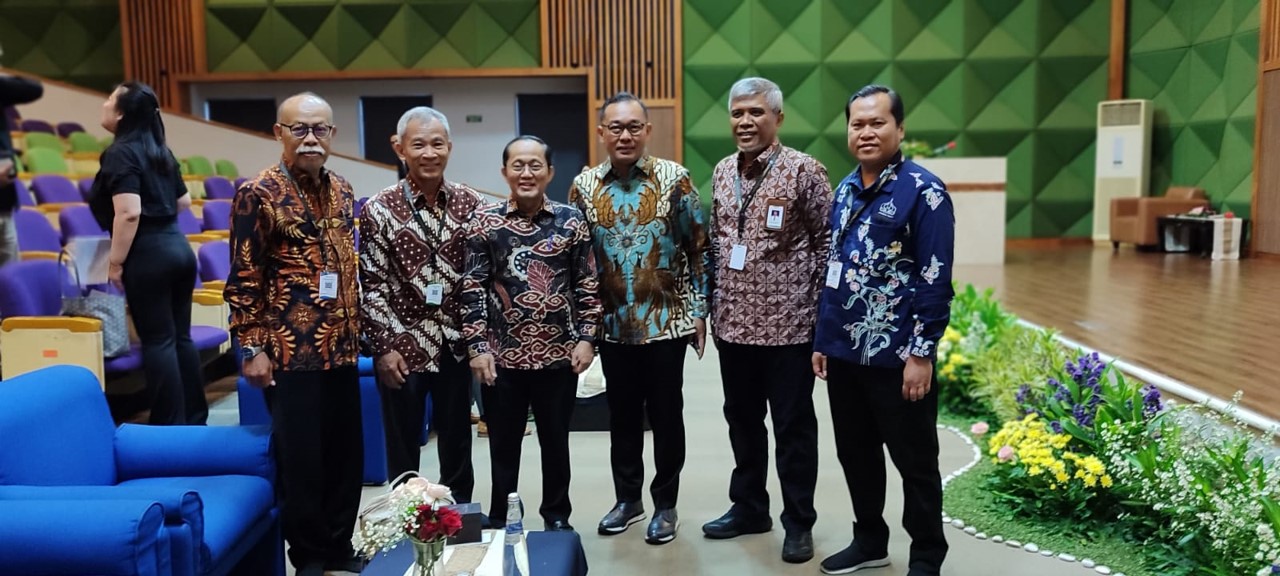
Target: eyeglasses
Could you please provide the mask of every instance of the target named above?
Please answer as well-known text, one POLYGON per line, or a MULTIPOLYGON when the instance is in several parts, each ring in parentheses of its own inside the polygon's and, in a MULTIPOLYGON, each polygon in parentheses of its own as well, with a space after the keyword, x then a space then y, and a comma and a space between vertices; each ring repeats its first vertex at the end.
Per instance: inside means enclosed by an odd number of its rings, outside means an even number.
POLYGON ((611 124, 603 127, 614 136, 621 136, 624 130, 633 136, 639 136, 644 130, 648 124, 640 122, 635 122, 625 125, 618 123, 611 124))
POLYGON ((302 139, 306 137, 308 133, 312 133, 319 139, 324 139, 330 136, 334 126, 322 124, 312 126, 300 123, 291 125, 281 123, 277 123, 277 125, 287 129, 290 134, 295 138, 302 139))
POLYGON ((519 174, 524 173, 527 169, 531 175, 536 175, 541 174, 545 167, 544 164, 538 162, 522 163, 517 162, 510 165, 508 168, 512 173, 519 174))

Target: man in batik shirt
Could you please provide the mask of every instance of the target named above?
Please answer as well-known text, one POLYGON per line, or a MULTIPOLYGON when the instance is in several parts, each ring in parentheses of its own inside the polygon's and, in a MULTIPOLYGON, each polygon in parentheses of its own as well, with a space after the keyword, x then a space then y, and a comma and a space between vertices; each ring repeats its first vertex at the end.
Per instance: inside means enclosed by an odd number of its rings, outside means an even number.
POLYGON ((832 250, 827 262, 812 359, 814 374, 827 380, 837 452, 851 496, 855 517, 853 543, 823 561, 821 567, 825 573, 839 574, 888 564, 889 529, 883 517, 886 488, 884 450, 886 446, 902 477, 905 496, 903 524, 911 538, 909 576, 938 576, 948 548, 941 526, 942 498, 936 425, 938 396, 934 367, 937 345, 949 321, 954 235, 954 209, 943 183, 934 175, 901 155, 904 110, 900 97, 888 87, 870 85, 853 94, 846 106, 848 147, 860 165, 837 186, 830 223, 832 250))
POLYGON ((553 175, 551 147, 535 136, 519 136, 504 147, 502 173, 512 191, 509 201, 477 209, 467 243, 467 271, 463 283, 464 334, 474 376, 483 383, 482 392, 488 422, 492 480, 489 521, 496 527, 505 525, 507 495, 517 490, 522 437, 530 407, 535 418, 542 457, 542 502, 539 510, 547 530, 571 530, 570 475, 568 435, 579 375, 591 365, 600 313, 595 267, 587 225, 578 209, 546 199, 545 191, 553 175))
POLYGON ((304 93, 286 99, 280 107, 273 133, 283 146, 282 159, 238 187, 231 224, 231 268, 224 295, 231 311, 231 328, 240 343, 243 375, 253 386, 264 389, 273 420, 273 434, 283 496, 282 521, 291 559, 299 576, 318 576, 327 570, 361 571, 364 560, 354 553, 351 541, 360 500, 363 456, 361 414, 356 363, 360 330, 356 251, 354 245, 354 194, 348 181, 324 167, 335 130, 330 104, 314 94, 304 93))
POLYGON ((568 196, 588 218, 599 267, 604 317, 600 350, 610 416, 611 460, 617 503, 598 525, 600 535, 618 534, 645 517, 641 494, 643 479, 644 416, 646 412, 653 432, 655 474, 650 489, 655 511, 645 537, 650 544, 663 544, 676 538, 679 478, 685 459, 682 384, 686 346, 692 345, 701 359, 705 342, 708 289, 708 240, 702 224, 702 204, 684 166, 647 155, 645 146, 652 129, 644 103, 624 91, 607 100, 600 112, 598 134, 610 158, 603 164, 583 171, 575 180, 568 196))
POLYGON ((730 126, 739 150, 715 166, 712 225, 715 280, 712 317, 724 393, 724 413, 736 464, 729 482, 730 511, 702 527, 706 537, 720 540, 772 529, 768 490, 769 440, 764 420, 767 412, 772 416, 783 505, 781 521, 785 530, 782 560, 794 563, 806 562, 814 556, 811 531, 816 519, 814 504, 818 465, 817 426, 812 396, 815 378, 810 365, 818 296, 829 245, 827 226, 832 194, 825 166, 809 156, 777 141, 777 132, 784 119, 782 90, 774 83, 762 78, 746 78, 732 85, 729 98, 730 126))
POLYGON ((474 485, 470 420, 471 374, 461 336, 460 281, 465 268, 465 236, 475 208, 483 202, 480 193, 465 184, 447 181, 444 176, 452 148, 448 119, 434 108, 416 107, 402 114, 394 146, 408 176, 374 196, 365 206, 360 221, 360 269, 363 291, 363 332, 372 349, 381 397, 390 478, 395 478, 408 471, 417 471, 420 463, 420 435, 423 428, 426 394, 433 397, 432 424, 438 436, 439 481, 451 488, 455 501, 470 502, 474 485))

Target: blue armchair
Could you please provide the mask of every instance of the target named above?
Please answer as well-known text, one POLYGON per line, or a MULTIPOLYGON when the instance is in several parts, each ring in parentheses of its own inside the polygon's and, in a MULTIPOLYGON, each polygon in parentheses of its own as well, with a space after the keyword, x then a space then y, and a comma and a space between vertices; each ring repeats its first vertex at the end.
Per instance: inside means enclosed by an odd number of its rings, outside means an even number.
POLYGON ((172 574, 177 576, 284 575, 284 561, 269 431, 261 427, 230 427, 114 425, 104 397, 93 374, 82 367, 53 366, 0 382, 0 438, 8 439, 0 453, 0 540, 10 545, 8 534, 31 531, 20 555, 0 554, 0 573, 10 574, 9 557, 20 563, 11 572, 26 573, 22 566, 43 566, 39 574, 63 573, 48 568, 65 566, 67 574, 172 574), (104 523, 95 530, 111 531, 111 537, 88 546, 97 562, 92 569, 74 558, 89 538, 82 536, 85 515, 104 523), (156 511, 162 514, 161 534, 153 546, 143 541, 156 511), (168 551, 152 565, 143 562, 147 549, 168 551), (76 513, 55 513, 72 505, 76 513), (71 533, 77 545, 65 544, 71 533))
POLYGON ((164 525, 164 513, 160 503, 144 500, 103 500, 88 509, 82 500, 9 501, 0 499, 0 572, 7 574, 37 574, 51 576, 94 574, 109 576, 163 576, 171 573, 171 553, 164 525))

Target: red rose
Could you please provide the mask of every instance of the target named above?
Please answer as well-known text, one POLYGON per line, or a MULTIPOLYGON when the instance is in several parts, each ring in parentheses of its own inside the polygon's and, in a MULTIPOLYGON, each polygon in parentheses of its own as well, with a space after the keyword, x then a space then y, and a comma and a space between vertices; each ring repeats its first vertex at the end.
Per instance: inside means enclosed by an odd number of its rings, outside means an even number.
POLYGON ((462 516, 456 511, 449 508, 443 508, 437 511, 437 518, 439 522, 441 532, 446 536, 453 536, 462 528, 462 516))

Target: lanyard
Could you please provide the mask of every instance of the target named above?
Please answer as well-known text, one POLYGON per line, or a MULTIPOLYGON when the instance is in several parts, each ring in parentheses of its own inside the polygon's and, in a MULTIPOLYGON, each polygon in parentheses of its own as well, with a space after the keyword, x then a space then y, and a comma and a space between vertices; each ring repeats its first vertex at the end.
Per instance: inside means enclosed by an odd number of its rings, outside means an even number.
POLYGON ((739 202, 738 227, 738 237, 741 238, 744 230, 746 219, 746 214, 749 206, 754 197, 764 182, 775 160, 782 149, 777 150, 769 158, 764 169, 755 184, 745 197, 742 195, 742 171, 738 170, 736 174, 735 183, 735 195, 739 202))
MULTIPOLYGON (((322 258, 323 271, 328 271, 328 260, 325 240, 326 236, 325 227, 327 223, 317 222, 310 208, 309 202, 298 183, 294 178, 282 160, 279 167, 297 192, 305 213, 307 220, 315 226, 318 233, 317 240, 322 258)), ((329 195, 329 181, 326 176, 322 185, 322 193, 321 200, 327 208, 327 199, 329 195)), ((313 268, 315 263, 311 263, 313 268)))
MULTIPOLYGON (((891 178, 900 164, 895 163, 889 165, 881 172, 873 188, 865 190, 855 196, 854 201, 865 196, 866 200, 853 214, 846 213, 841 219, 838 228, 834 231, 830 247, 830 260, 834 260, 841 249, 850 226, 870 204, 873 197, 878 194, 891 178)), ((843 211, 843 197, 853 196, 846 190, 842 195, 842 213, 843 211)), ((852 188, 852 183, 846 183, 845 187, 852 188)))
MULTIPOLYGON (((431 230, 414 205, 409 183, 407 179, 402 181, 402 190, 406 202, 412 215, 422 230, 423 234, 429 234, 431 230)), ((444 220, 447 216, 447 211, 444 212, 439 219, 438 225, 435 230, 436 236, 443 245, 444 242, 444 220)), ((438 193, 443 195, 444 191, 442 182, 441 189, 438 193)), ((431 237, 426 239, 430 241, 431 237)))

